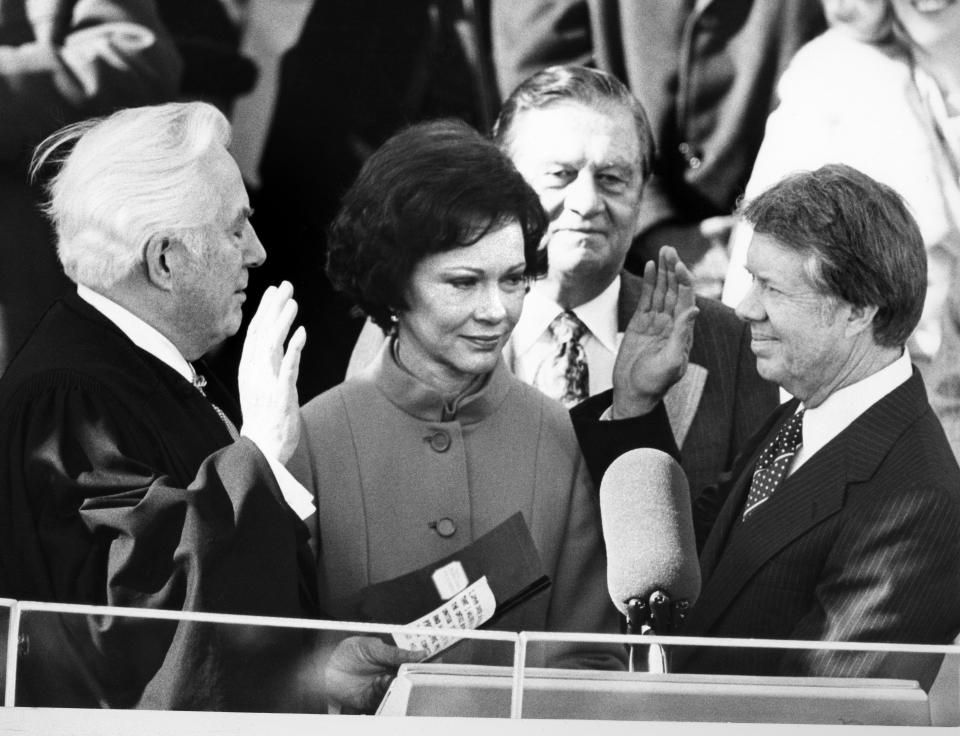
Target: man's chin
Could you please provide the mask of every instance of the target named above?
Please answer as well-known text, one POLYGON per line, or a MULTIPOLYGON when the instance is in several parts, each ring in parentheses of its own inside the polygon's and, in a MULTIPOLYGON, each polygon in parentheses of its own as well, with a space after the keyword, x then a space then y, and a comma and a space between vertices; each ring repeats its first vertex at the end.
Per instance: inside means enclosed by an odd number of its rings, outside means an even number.
POLYGON ((560 247, 552 247, 548 253, 548 263, 550 270, 571 273, 589 274, 602 268, 606 265, 608 258, 607 252, 590 243, 571 243, 565 244, 560 247))
POLYGON ((553 233, 548 244, 548 248, 551 253, 557 250, 571 249, 569 250, 605 251, 607 244, 607 236, 601 233, 570 230, 559 230, 553 233))
POLYGON ((231 314, 230 318, 225 323, 221 332, 220 338, 217 343, 217 348, 230 338, 234 336, 239 332, 242 322, 242 314, 238 308, 235 314, 231 314))
POLYGON ((788 380, 789 376, 780 362, 769 357, 756 356, 756 364, 757 372, 763 379, 775 384, 782 385, 783 380, 788 380))

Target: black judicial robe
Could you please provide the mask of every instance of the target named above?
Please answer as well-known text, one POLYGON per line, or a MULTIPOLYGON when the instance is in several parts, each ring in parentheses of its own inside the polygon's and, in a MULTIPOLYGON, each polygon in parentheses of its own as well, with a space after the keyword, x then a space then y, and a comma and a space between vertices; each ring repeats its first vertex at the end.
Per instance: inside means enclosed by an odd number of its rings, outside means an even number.
MULTIPOLYGON (((122 332, 74 293, 54 303, 0 381, 0 596, 14 599, 281 616, 316 615, 316 593, 306 527, 287 506, 264 457, 249 439, 231 443, 227 430, 207 399, 167 365, 135 346, 122 332)), ((287 690, 309 642, 299 632, 116 618, 27 614, 24 618, 17 705, 45 705, 249 710, 312 709, 287 690)), ((235 411, 222 389, 211 380, 207 394, 229 413, 235 411)))

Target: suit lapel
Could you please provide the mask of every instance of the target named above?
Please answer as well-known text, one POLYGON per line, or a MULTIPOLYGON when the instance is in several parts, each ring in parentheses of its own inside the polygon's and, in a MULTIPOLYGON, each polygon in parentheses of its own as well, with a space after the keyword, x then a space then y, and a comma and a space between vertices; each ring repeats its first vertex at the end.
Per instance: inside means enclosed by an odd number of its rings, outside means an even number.
MULTIPOLYGON (((698 322, 694 328, 694 337, 688 369, 680 381, 671 387, 664 398, 664 403, 677 446, 682 446, 692 424, 702 397, 708 374, 705 361, 700 357, 697 346, 702 340, 697 338, 698 322)), ((618 301, 618 330, 624 332, 639 303, 642 279, 626 271, 622 271, 620 291, 618 301)))
POLYGON ((721 547, 713 550, 715 567, 709 572, 700 600, 710 602, 692 611, 685 633, 706 632, 763 565, 806 532, 840 510, 843 505, 848 479, 846 475, 847 446, 841 442, 824 449, 783 482, 770 498, 753 512, 748 522, 741 522, 740 517, 751 474, 749 470, 739 481, 736 497, 724 507, 724 535, 712 535, 710 540, 721 547))
POLYGON ((663 399, 665 408, 677 446, 682 447, 695 417, 704 389, 709 371, 703 366, 690 361, 683 377, 668 390, 663 399))
POLYGON ((784 405, 771 416, 765 429, 758 430, 757 439, 749 456, 740 461, 739 471, 734 477, 734 484, 715 521, 700 553, 701 571, 702 580, 709 581, 733 526, 744 505, 752 477, 752 473, 762 450, 774 437, 782 421, 794 411, 797 404, 795 401, 784 405))

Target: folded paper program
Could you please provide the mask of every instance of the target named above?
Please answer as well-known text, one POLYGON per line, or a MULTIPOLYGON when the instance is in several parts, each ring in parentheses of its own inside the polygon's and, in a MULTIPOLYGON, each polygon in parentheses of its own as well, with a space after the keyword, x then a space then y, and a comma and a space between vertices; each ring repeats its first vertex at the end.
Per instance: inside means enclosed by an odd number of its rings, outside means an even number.
MULTIPOLYGON (((476 629, 488 621, 493 615, 496 609, 496 600, 485 575, 459 592, 438 608, 410 624, 410 627, 448 629, 476 629)), ((420 650, 431 656, 455 644, 460 638, 423 633, 407 633, 401 632, 393 635, 397 647, 408 650, 420 650)))

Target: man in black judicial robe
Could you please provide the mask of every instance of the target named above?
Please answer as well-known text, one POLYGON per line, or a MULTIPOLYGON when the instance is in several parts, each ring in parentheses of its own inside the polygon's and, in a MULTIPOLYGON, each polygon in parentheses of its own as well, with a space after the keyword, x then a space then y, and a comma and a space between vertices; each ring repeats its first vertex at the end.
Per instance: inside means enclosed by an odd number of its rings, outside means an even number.
MULTIPOLYGON (((295 381, 304 335, 302 327, 282 346, 297 311, 289 283, 269 288, 250 326, 240 373, 242 415, 215 378, 198 375, 192 362, 239 327, 248 271, 266 257, 249 220, 251 212, 238 169, 226 149, 230 125, 212 106, 194 103, 127 110, 75 129, 65 138, 75 145, 51 184, 51 211, 58 233, 58 255, 77 289, 52 305, 0 382, 0 596, 24 600, 295 617, 319 616, 306 519, 313 512, 312 497, 281 467, 296 445, 299 423, 295 381)), ((330 660, 318 658, 309 631, 28 612, 23 616, 17 705, 249 710, 320 710, 328 697, 355 707, 370 707, 383 683, 382 676, 405 657, 376 639, 347 638, 330 660)), ((56 151, 63 142, 54 141, 40 156, 56 151)))

